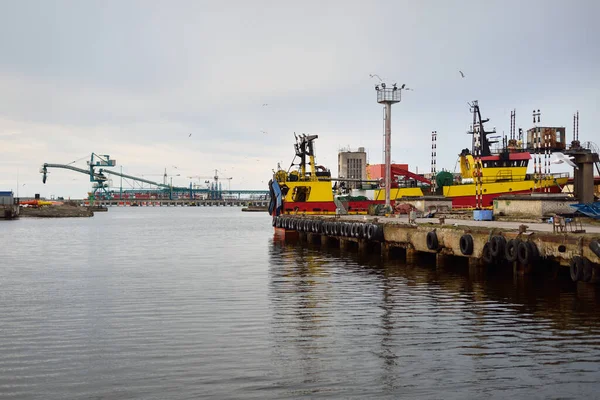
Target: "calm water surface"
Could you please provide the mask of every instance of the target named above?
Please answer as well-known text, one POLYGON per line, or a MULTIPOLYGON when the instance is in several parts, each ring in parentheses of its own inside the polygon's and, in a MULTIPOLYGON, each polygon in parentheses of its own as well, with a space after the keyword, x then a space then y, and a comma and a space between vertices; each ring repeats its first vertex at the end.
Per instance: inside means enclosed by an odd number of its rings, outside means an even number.
POLYGON ((302 398, 543 398, 598 398, 600 391, 600 294, 597 288, 561 280, 540 283, 508 277, 472 277, 462 268, 409 267, 331 250, 275 242, 268 215, 261 213, 242 213, 239 208, 145 208, 112 209, 89 219, 27 219, 0 223, 0 399, 187 399, 200 398, 271 399, 302 398))

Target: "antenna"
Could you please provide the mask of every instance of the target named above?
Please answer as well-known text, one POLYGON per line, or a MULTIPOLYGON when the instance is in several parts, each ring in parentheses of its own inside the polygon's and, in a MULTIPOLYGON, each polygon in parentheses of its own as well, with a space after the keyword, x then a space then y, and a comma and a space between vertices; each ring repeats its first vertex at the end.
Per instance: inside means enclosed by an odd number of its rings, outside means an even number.
POLYGON ((576 140, 579 141, 579 113, 577 110, 576 117, 576 140))
POLYGON ((510 135, 510 139, 513 140, 515 139, 515 128, 516 114, 516 110, 512 110, 514 111, 511 111, 511 116, 510 135))
POLYGON ((473 116, 472 129, 473 127, 473 155, 475 162, 475 171, 474 171, 476 179, 475 183, 476 209, 478 210, 482 209, 483 201, 482 167, 481 154, 481 130, 482 128, 481 123, 477 123, 478 101, 474 100, 470 105, 473 116))

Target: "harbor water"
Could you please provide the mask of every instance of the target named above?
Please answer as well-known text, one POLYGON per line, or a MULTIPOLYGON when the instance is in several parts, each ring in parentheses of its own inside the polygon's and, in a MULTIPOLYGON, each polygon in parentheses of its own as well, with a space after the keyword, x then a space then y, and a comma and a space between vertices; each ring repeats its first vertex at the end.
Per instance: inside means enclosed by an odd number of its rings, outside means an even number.
POLYGON ((195 207, 161 208, 144 207, 114 208, 90 218, 54 219, 27 219, 0 222, 0 399, 170 399, 223 398, 249 399, 348 398, 502 399, 509 398, 597 398, 600 385, 600 292, 595 286, 559 280, 514 279, 510 274, 472 275, 463 267, 404 266, 400 261, 382 262, 379 258, 275 240, 267 213, 242 213, 239 208, 195 207))

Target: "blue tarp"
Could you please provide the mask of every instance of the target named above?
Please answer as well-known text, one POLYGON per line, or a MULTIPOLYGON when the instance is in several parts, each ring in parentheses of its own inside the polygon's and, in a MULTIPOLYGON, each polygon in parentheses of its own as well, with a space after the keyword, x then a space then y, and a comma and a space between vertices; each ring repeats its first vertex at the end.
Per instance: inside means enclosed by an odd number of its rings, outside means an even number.
POLYGON ((577 211, 583 214, 588 217, 596 219, 600 219, 600 202, 594 202, 596 203, 584 204, 576 204, 570 205, 573 207, 577 209, 577 211))

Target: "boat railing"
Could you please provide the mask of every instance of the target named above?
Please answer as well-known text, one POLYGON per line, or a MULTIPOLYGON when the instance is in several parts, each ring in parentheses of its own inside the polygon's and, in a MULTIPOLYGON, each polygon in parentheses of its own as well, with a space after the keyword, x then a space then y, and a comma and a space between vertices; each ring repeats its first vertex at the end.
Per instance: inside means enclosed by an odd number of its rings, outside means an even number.
MULTIPOLYGON (((542 173, 520 174, 514 174, 510 171, 505 172, 501 171, 494 176, 481 176, 481 184, 487 184, 499 182, 508 182, 515 181, 534 180, 569 178, 569 173, 556 173, 546 174, 542 173)), ((471 184, 476 184, 478 179, 472 178, 464 179, 464 178, 454 182, 454 185, 471 184)))

